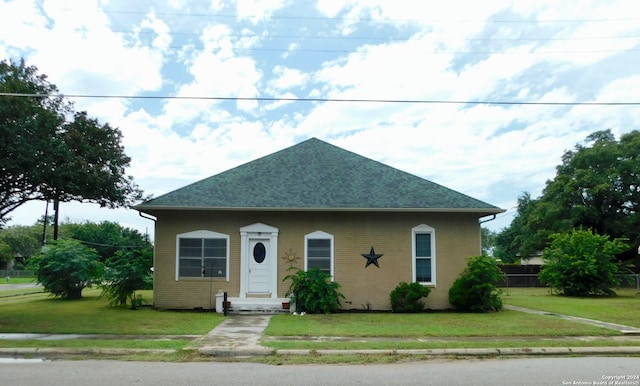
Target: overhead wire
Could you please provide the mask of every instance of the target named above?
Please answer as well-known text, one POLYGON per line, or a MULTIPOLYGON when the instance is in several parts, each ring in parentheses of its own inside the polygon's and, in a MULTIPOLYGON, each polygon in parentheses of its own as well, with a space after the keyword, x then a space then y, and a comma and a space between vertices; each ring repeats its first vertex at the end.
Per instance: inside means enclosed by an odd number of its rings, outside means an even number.
POLYGON ((635 106, 640 105, 640 101, 630 101, 624 102, 616 101, 588 102, 537 101, 502 101, 480 100, 438 100, 416 99, 398 99, 332 98, 258 97, 205 96, 182 96, 160 95, 118 95, 96 94, 42 94, 14 93, 0 92, 0 96, 9 97, 24 97, 43 98, 54 97, 77 98, 131 99, 166 99, 189 100, 205 100, 238 101, 295 102, 331 102, 354 103, 391 103, 414 104, 472 104, 495 105, 531 105, 554 106, 635 106))

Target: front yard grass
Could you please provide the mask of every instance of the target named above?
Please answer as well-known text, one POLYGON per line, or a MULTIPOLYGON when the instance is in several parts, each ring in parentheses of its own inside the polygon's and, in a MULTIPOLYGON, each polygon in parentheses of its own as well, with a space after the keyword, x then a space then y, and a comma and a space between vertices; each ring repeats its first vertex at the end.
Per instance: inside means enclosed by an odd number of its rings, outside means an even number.
MULTIPOLYGON (((624 340, 619 332, 565 320, 549 315, 537 315, 505 310, 497 313, 473 314, 450 312, 430 312, 415 314, 399 314, 380 312, 365 312, 296 316, 288 314, 274 316, 266 330, 263 344, 276 349, 385 349, 389 350, 457 348, 563 347, 640 345, 640 339, 624 340)), ((41 340, 0 340, 0 347, 131 348, 162 349, 179 350, 173 355, 167 355, 168 361, 183 357, 196 360, 193 353, 183 355, 181 349, 189 345, 189 337, 157 339, 157 335, 203 335, 225 319, 223 315, 209 312, 165 311, 144 307, 134 311, 126 307, 108 307, 106 299, 99 297, 100 290, 86 288, 80 301, 66 301, 50 297, 45 293, 0 298, 0 333, 96 334, 133 335, 132 339, 41 340)), ((635 291, 624 291, 619 298, 566 298, 549 294, 547 289, 511 289, 502 296, 505 303, 530 308, 597 319, 640 327, 640 298, 635 291)), ((151 291, 144 291, 143 298, 150 302, 153 296, 151 291)))
POLYGON ((613 297, 584 297, 580 298, 552 295, 548 288, 511 288, 506 290, 502 297, 505 304, 562 314, 570 315, 640 328, 640 295, 636 289, 621 289, 616 291, 619 296, 613 297))
MULTIPOLYGON (((149 307, 142 307, 136 310, 130 310, 128 306, 114 307, 107 307, 108 300, 100 297, 100 289, 84 289, 82 299, 69 301, 51 297, 46 294, 0 298, 0 333, 36 333, 59 334, 105 334, 128 335, 201 335, 206 333, 224 320, 224 315, 209 312, 182 312, 157 310, 149 307)), ((152 291, 141 291, 144 299, 151 302, 152 291)))
POLYGON ((551 317, 505 310, 500 312, 490 313, 472 313, 440 312, 409 314, 379 313, 343 313, 324 315, 315 314, 302 316, 284 315, 275 315, 264 333, 270 336, 308 336, 359 337, 385 337, 408 338, 433 337, 496 337, 539 336, 551 337, 595 335, 597 336, 620 335, 619 332, 551 317))
MULTIPOLYGON (((274 317, 265 332, 264 345, 278 349, 426 349, 451 348, 487 348, 546 347, 639 346, 640 339, 620 340, 620 332, 566 320, 550 315, 540 315, 505 310, 496 313, 476 314, 449 312, 431 312, 415 314, 369 313, 349 313, 326 315, 306 315, 302 317, 283 315, 274 317), (296 340, 294 336, 317 337, 312 339, 296 340), (337 339, 345 336, 349 339, 337 339)), ((640 298, 635 290, 621 290, 617 298, 572 298, 550 295, 547 288, 513 288, 503 294, 504 303, 535 309, 640 327, 640 298)))

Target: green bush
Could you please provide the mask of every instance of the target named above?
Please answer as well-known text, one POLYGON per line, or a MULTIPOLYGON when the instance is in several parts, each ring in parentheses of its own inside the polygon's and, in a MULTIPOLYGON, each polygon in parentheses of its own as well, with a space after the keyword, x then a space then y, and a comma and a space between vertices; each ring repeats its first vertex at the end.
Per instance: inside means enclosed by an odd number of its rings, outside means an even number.
POLYGON ((38 277, 38 282, 42 284, 45 290, 55 296, 59 296, 65 299, 80 299, 83 288, 91 285, 92 281, 99 279, 102 273, 103 266, 96 251, 75 240, 60 240, 48 247, 44 252, 29 259, 28 268, 38 277))
POLYGON ((492 257, 486 255, 469 257, 467 266, 449 290, 449 301, 453 306, 462 311, 473 312, 488 312, 501 310, 503 306, 500 296, 500 291, 496 284, 503 278, 503 274, 496 262, 492 257))
POLYGON ((615 261, 615 255, 625 250, 627 246, 619 239, 611 241, 607 235, 598 235, 586 230, 575 230, 569 234, 558 233, 551 236, 552 240, 550 245, 543 253, 543 259, 546 263, 542 266, 539 276, 540 280, 562 294, 569 296, 589 296, 598 295, 610 296, 616 294, 611 288, 618 286, 620 282, 617 276, 620 267, 615 261))
POLYGON ((153 251, 147 247, 139 250, 117 251, 113 257, 106 260, 106 267, 101 286, 102 290, 102 295, 110 299, 110 306, 126 305, 128 299, 131 305, 131 309, 135 309, 142 303, 142 299, 136 295, 136 290, 152 289, 153 279, 151 268, 153 260, 153 251))
POLYGON ((392 311, 398 313, 414 313, 422 311, 424 308, 424 303, 421 298, 427 297, 431 291, 430 288, 424 286, 416 282, 410 284, 402 281, 390 294, 390 299, 392 311))
POLYGON ((285 277, 282 281, 291 280, 291 285, 285 296, 292 296, 292 300, 295 304, 297 311, 309 313, 332 313, 336 311, 340 305, 340 299, 345 297, 342 293, 338 292, 339 284, 330 280, 331 276, 327 273, 315 268, 305 271, 296 267, 292 267, 288 269, 297 271, 285 277))

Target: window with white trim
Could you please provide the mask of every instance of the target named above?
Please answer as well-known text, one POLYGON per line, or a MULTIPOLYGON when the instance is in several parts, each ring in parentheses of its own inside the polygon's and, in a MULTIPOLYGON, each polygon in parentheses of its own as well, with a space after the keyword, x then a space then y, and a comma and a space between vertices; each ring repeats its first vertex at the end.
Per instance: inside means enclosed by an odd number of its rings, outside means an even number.
POLYGON ((435 261, 436 256, 435 249, 435 231, 432 227, 422 224, 412 229, 412 234, 413 274, 414 281, 424 284, 428 284, 435 285, 436 278, 435 273, 435 261))
POLYGON ((305 235, 305 271, 316 267, 332 276, 333 276, 333 235, 321 231, 317 231, 312 233, 305 235))
POLYGON ((176 281, 180 277, 199 277, 228 278, 229 246, 229 237, 230 236, 210 231, 201 230, 177 235, 176 262, 176 281))

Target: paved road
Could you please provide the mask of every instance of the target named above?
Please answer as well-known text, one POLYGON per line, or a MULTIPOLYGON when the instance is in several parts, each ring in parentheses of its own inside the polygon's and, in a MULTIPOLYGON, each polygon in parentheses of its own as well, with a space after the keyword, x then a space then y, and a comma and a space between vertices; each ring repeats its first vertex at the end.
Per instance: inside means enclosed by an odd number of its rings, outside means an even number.
POLYGON ((471 360, 438 360, 406 363, 367 365, 288 365, 279 366, 244 363, 223 363, 219 362, 193 363, 120 362, 116 361, 71 361, 0 363, 0 383, 7 386, 58 385, 72 386, 77 385, 107 386, 120 385, 219 385, 380 385, 598 385, 629 385, 640 386, 640 358, 613 357, 557 358, 538 358, 471 360))

